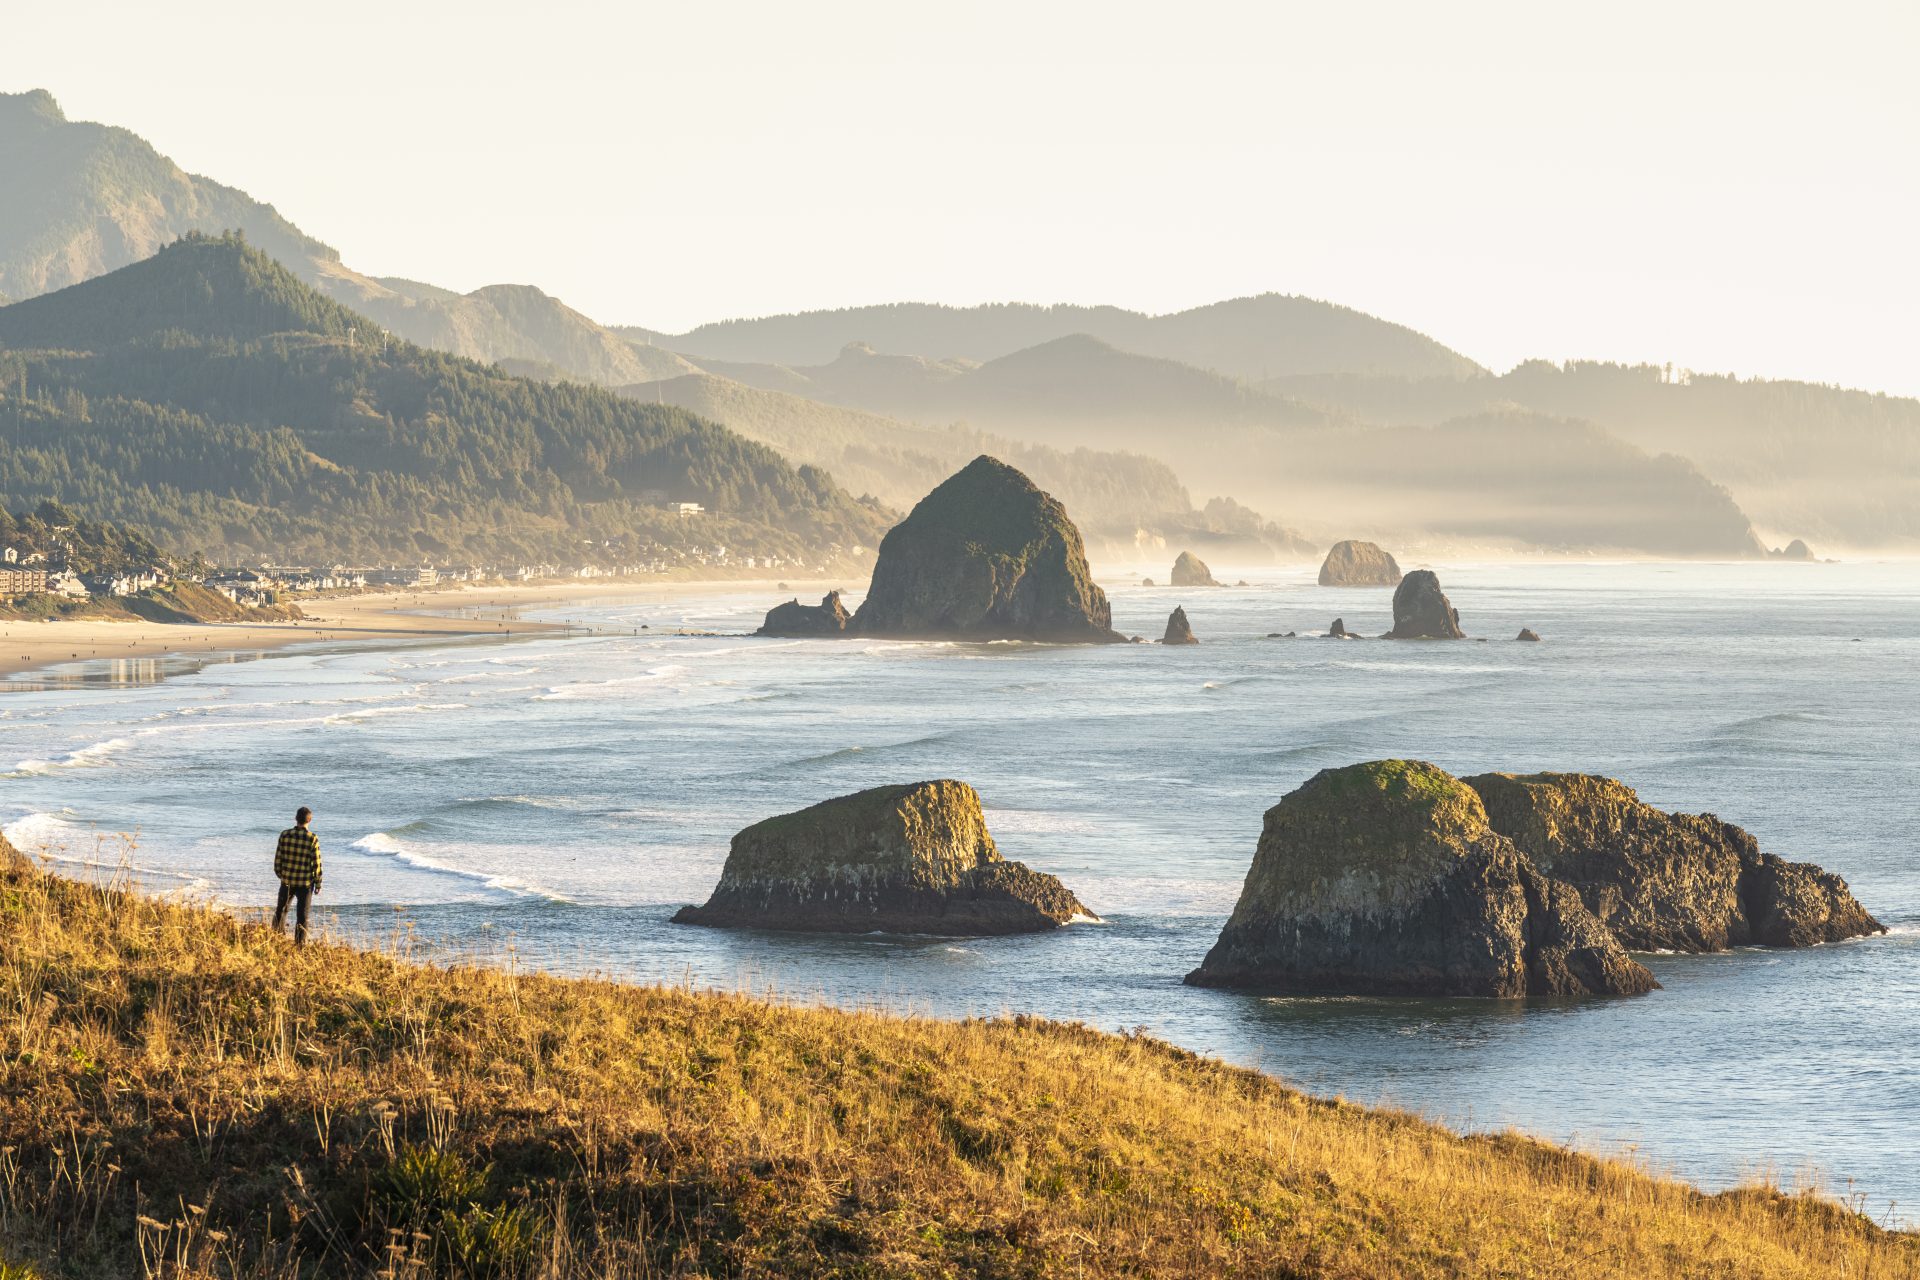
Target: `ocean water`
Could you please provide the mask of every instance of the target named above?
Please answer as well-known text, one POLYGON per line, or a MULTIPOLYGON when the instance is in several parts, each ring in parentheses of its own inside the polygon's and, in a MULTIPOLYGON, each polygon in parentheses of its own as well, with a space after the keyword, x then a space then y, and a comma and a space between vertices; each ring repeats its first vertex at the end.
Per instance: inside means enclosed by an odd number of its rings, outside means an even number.
POLYGON ((760 640, 671 630, 748 631, 774 601, 764 595, 608 600, 545 611, 591 633, 308 650, 215 663, 78 664, 0 693, 0 819, 15 842, 84 875, 130 860, 145 885, 251 909, 272 899, 272 840, 299 803, 314 806, 328 866, 321 918, 337 930, 526 965, 953 1016, 1023 1011, 1149 1033, 1274 1073, 1313 1091, 1403 1106, 1465 1128, 1511 1127, 1644 1161, 1713 1188, 1758 1175, 1822 1186, 1896 1222, 1920 1221, 1920 836, 1920 568, 1912 565, 1504 565, 1439 565, 1466 629, 1488 644, 1267 640, 1269 631, 1320 632, 1335 615, 1370 635, 1388 626, 1390 592, 1317 588, 1306 571, 1264 572, 1250 588, 1182 590, 1109 584, 1120 628, 1157 637, 1173 604, 1185 604, 1202 645, 1188 649, 760 640), (1235 901, 1267 808, 1320 768, 1385 756, 1425 757, 1452 771, 1570 769, 1620 776, 1660 807, 1715 812, 1754 831, 1767 849, 1841 872, 1890 935, 1801 951, 1646 957, 1665 989, 1640 999, 1538 1003, 1365 999, 1270 999, 1183 987, 1235 901), (1005 854, 1062 877, 1105 921, 1028 939, 956 940, 711 931, 667 923, 675 907, 707 896, 734 831, 760 818, 868 786, 941 776, 974 783, 1005 854), (1524 624, 1546 643, 1512 642, 1524 624))

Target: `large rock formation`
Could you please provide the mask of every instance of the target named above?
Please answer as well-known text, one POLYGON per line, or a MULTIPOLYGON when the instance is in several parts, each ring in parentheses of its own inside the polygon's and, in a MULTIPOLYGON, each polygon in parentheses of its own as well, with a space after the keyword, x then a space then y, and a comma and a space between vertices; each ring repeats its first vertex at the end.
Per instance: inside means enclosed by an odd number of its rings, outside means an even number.
POLYGON ((1170 584, 1176 587, 1216 587, 1222 585, 1214 579, 1208 566, 1191 552, 1182 551, 1171 568, 1170 584))
POLYGON ((1803 539, 1795 538, 1784 547, 1771 550, 1768 554, 1771 558, 1798 561, 1812 561, 1816 559, 1808 544, 1803 539))
POLYGON ((995 935, 1045 931, 1091 915, 1057 879, 1003 858, 988 832, 977 793, 963 782, 940 780, 871 789, 760 822, 735 835, 719 884, 705 906, 684 908, 673 917, 676 922, 714 926, 838 932, 900 932, 945 935, 995 935))
POLYGON ((1542 873, 1569 884, 1624 945, 1633 950, 1715 951, 1738 945, 1803 946, 1885 931, 1851 895, 1843 879, 1809 863, 1791 863, 1760 851, 1752 835, 1711 815, 1670 814, 1642 803, 1632 789, 1617 781, 1589 775, 1547 773, 1521 776, 1493 773, 1464 780, 1481 796, 1493 827, 1516 843, 1542 873))
POLYGON ((1416 570, 1404 575, 1395 591, 1393 599, 1394 626, 1385 638, 1402 639, 1430 638, 1441 639, 1463 638, 1458 615, 1442 591, 1436 575, 1430 570, 1416 570))
POLYGON ((1589 912, 1576 892, 1538 873, 1510 840, 1491 829, 1477 792, 1428 763, 1392 760, 1323 771, 1270 810, 1241 897, 1219 939, 1188 983, 1282 993, 1347 993, 1504 997, 1645 992, 1658 985, 1589 912))
POLYGON ((816 606, 801 605, 797 599, 777 606, 768 612, 762 626, 755 634, 760 636, 794 638, 839 637, 845 633, 851 617, 841 602, 841 592, 832 591, 816 606))
POLYGON ((1333 545, 1319 570, 1318 584, 1322 586, 1397 586, 1403 574, 1393 556, 1375 543, 1355 540, 1345 540, 1333 545))
POLYGON ((1165 645, 1194 645, 1200 643, 1192 631, 1183 607, 1176 607, 1169 617, 1161 643, 1165 645))
POLYGON ((848 634, 967 640, 1022 639, 1076 643, 1113 643, 1125 640, 1111 628, 1110 602, 1090 576, 1080 535, 1062 505, 1014 468, 984 454, 934 489, 882 540, 870 590, 848 629, 848 634))

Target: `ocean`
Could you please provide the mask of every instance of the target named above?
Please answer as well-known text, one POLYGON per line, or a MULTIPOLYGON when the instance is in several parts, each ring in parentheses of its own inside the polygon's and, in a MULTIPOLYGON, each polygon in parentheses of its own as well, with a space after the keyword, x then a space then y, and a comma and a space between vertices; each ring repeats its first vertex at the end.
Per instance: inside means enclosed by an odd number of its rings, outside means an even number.
POLYGON ((1317 588, 1308 569, 1246 571, 1252 586, 1209 590, 1131 587, 1155 564, 1107 580, 1118 628, 1157 638, 1173 605, 1185 605, 1202 645, 1190 648, 755 640, 742 634, 777 600, 761 592, 599 600, 529 614, 576 624, 571 634, 305 648, 213 660, 82 663, 13 682, 0 699, 0 820, 15 843, 80 876, 132 865, 142 886, 252 910, 272 901, 272 840, 301 803, 315 808, 327 866, 320 920, 355 939, 398 940, 424 954, 943 1016, 1031 1013, 1149 1034, 1274 1073, 1312 1092, 1404 1107, 1465 1129, 1518 1128, 1719 1187, 1757 1176, 1824 1188, 1891 1222, 1913 1223, 1920 1190, 1920 846, 1914 823, 1920 753, 1920 567, 1908 564, 1510 564, 1436 565, 1469 634, 1488 642, 1336 642, 1309 637, 1337 616, 1369 635, 1390 625, 1390 591, 1317 588), (1273 999, 1184 987, 1236 899, 1267 809, 1319 769, 1384 756, 1421 757, 1456 773, 1558 769, 1617 775, 1661 808, 1714 812, 1755 832, 1766 850, 1838 871, 1890 935, 1798 951, 1644 957, 1664 988, 1644 998, 1530 1003, 1345 998, 1273 999), (973 783, 1004 853, 1059 876, 1105 921, 1027 938, 969 940, 716 931, 667 923, 678 905, 705 900, 735 831, 761 818, 866 787, 936 777, 973 783))

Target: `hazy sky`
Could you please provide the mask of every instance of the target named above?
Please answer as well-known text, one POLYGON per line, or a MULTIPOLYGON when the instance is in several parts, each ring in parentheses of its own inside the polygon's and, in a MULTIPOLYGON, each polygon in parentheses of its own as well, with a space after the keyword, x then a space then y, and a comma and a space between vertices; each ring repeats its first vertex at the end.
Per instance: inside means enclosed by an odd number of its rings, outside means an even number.
POLYGON ((7 6, 0 89, 50 88, 71 116, 130 126, 184 165, 265 198, 359 269, 466 289, 498 281, 535 283, 601 320, 676 329, 714 318, 895 300, 1110 302, 1159 312, 1265 290, 1325 297, 1413 326, 1498 369, 1530 356, 1638 359, 1920 392, 1920 3, 1720 4, 1152 3, 675 3, 123 3, 43 2, 7 6))

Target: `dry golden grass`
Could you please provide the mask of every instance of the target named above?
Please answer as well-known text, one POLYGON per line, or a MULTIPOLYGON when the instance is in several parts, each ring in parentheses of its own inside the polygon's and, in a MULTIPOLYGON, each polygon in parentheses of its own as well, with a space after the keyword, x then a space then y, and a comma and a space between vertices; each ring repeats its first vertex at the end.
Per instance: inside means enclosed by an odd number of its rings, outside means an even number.
POLYGON ((900 1276, 1727 1277, 1887 1278, 1920 1275, 1920 1238, 1886 1231, 1828 1201, 1755 1190, 1716 1195, 1518 1137, 1465 1138, 1406 1115, 1311 1099, 1260 1074, 1225 1066, 1154 1041, 1027 1019, 951 1022, 777 1005, 742 997, 423 964, 331 945, 299 949, 229 915, 61 880, 0 853, 0 1227, 7 1255, 0 1276, 900 1276))

